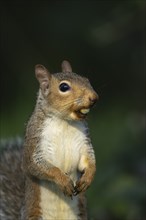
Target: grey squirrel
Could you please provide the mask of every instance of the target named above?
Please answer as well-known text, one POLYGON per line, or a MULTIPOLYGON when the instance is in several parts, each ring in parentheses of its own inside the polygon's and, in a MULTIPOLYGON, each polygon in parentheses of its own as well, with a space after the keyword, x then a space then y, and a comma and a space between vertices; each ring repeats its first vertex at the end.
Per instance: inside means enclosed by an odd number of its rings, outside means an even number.
POLYGON ((62 61, 62 72, 53 74, 50 74, 48 70, 43 66, 39 64, 35 66, 35 75, 39 82, 40 87, 36 104, 34 111, 27 125, 23 149, 23 156, 22 171, 25 182, 25 186, 23 204, 21 204, 21 220, 47 220, 51 219, 74 220, 83 220, 87 219, 86 205, 84 193, 90 185, 94 177, 96 169, 96 164, 94 152, 88 132, 88 127, 85 120, 90 108, 94 105, 98 98, 97 94, 92 87, 88 79, 72 72, 71 64, 67 61, 62 61))

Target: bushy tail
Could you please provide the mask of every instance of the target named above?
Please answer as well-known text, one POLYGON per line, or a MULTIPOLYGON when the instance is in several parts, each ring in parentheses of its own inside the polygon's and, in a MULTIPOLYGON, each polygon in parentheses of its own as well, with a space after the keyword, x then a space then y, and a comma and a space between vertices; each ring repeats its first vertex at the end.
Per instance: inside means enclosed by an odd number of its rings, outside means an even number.
POLYGON ((3 220, 15 220, 20 219, 20 215, 21 211, 22 203, 24 199, 24 178, 21 166, 22 160, 22 151, 23 141, 20 137, 15 139, 5 140, 1 140, 0 143, 0 219, 3 220))

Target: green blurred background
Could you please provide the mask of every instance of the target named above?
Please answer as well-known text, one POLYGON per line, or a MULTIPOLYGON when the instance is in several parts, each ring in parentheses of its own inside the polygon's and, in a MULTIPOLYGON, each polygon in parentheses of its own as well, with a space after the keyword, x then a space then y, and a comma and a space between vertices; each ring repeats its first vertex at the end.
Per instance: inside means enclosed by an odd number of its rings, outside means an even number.
POLYGON ((24 136, 25 126, 35 104, 38 85, 34 75, 34 66, 39 63, 43 64, 52 72, 56 72, 61 70, 60 65, 63 59, 68 59, 71 63, 74 71, 89 78, 93 86, 100 96, 99 102, 89 115, 88 120, 92 140, 95 150, 97 162, 97 172, 94 182, 87 193, 89 215, 91 220, 142 220, 146 218, 145 209, 146 188, 145 183, 146 171, 145 160, 146 156, 145 147, 146 142, 144 137, 146 116, 145 118, 145 36, 145 1, 120 1, 83 1, 79 0, 69 1, 57 1, 32 1, 28 2, 16 1, 1 1, 0 11, 1 21, 1 49, 2 55, 1 59, 2 63, 1 68, 1 107, 0 111, 1 121, 1 139, 15 138, 17 136, 24 136))

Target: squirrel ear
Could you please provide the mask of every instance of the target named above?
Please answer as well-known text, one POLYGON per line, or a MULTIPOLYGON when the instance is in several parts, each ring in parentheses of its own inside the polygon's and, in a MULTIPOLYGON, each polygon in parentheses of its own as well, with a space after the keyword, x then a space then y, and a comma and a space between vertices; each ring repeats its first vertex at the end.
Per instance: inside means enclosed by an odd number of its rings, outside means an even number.
POLYGON ((72 72, 72 68, 69 62, 65 60, 63 61, 61 67, 62 65, 62 72, 66 73, 67 72, 72 72))
POLYGON ((42 92, 46 95, 48 95, 49 91, 49 81, 51 78, 51 74, 49 72, 43 65, 37 64, 35 67, 35 73, 36 77, 40 84, 40 86, 42 90, 42 92))

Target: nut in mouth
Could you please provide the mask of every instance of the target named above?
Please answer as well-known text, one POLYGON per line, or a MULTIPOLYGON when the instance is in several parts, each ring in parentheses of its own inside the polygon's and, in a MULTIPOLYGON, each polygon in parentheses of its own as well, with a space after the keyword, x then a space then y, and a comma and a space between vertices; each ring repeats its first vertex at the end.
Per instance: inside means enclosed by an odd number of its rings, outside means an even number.
POLYGON ((90 110, 90 108, 83 108, 81 109, 76 111, 76 115, 77 114, 79 118, 83 119, 86 118, 86 117, 90 110))
POLYGON ((87 115, 85 114, 89 113, 90 109, 88 108, 84 108, 80 110, 81 113, 87 115))

